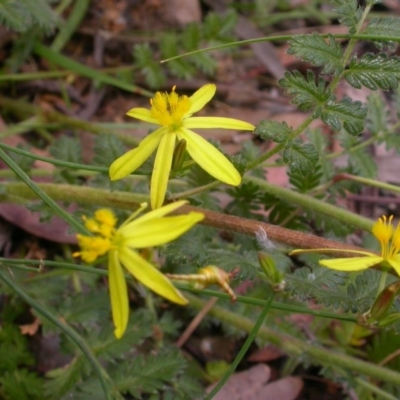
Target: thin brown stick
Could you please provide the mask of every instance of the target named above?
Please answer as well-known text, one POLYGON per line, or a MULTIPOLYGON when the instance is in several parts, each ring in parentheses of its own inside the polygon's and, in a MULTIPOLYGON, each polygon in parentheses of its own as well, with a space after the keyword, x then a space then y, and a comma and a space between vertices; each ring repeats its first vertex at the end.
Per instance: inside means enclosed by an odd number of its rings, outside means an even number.
POLYGON ((189 338, 207 314, 213 307, 217 301, 219 299, 215 297, 211 297, 213 298, 209 299, 202 309, 199 312, 196 316, 190 323, 180 337, 176 343, 176 346, 180 349, 189 338))
POLYGON ((291 230, 281 227, 263 222, 221 213, 192 206, 183 206, 176 212, 180 214, 185 214, 192 211, 202 212, 206 218, 200 223, 223 230, 252 236, 256 236, 265 232, 269 240, 279 242, 292 247, 303 249, 343 249, 343 252, 335 252, 335 256, 340 257, 354 257, 354 254, 346 252, 346 250, 352 250, 365 251, 365 249, 344 243, 331 240, 305 233, 291 230))

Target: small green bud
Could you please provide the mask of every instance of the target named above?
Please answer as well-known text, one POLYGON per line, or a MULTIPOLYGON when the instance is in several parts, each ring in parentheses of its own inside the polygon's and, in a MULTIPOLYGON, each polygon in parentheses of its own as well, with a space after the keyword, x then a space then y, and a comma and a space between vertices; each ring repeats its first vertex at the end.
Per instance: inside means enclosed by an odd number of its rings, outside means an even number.
POLYGON ((389 310, 398 294, 400 290, 400 280, 396 282, 391 284, 390 284, 384 288, 375 301, 371 308, 370 313, 371 318, 378 321, 382 319, 389 310))
POLYGON ((275 292, 283 291, 286 285, 285 281, 283 279, 284 275, 277 269, 275 264, 272 258, 267 254, 262 252, 258 252, 258 257, 260 265, 268 281, 272 287, 275 292))
POLYGON ((182 140, 179 140, 175 147, 173 155, 172 162, 171 170, 175 172, 179 171, 182 167, 185 159, 186 145, 186 140, 184 139, 180 139, 182 140))

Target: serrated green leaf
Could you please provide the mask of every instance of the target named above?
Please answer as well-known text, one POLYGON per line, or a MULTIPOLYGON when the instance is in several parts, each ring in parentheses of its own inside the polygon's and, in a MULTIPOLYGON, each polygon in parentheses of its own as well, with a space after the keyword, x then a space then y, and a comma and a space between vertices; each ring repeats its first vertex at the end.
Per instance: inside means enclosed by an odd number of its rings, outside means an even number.
POLYGON ((203 26, 204 38, 215 43, 228 41, 233 40, 232 36, 236 25, 238 20, 238 16, 234 9, 230 7, 229 11, 222 15, 212 12, 213 13, 208 13, 204 21, 203 26))
POLYGON ((349 162, 355 169, 357 171, 357 175, 373 179, 377 177, 377 165, 374 159, 370 153, 364 148, 360 148, 355 151, 351 151, 349 162))
POLYGON ((292 127, 289 127, 286 122, 280 122, 268 120, 262 120, 257 126, 254 133, 260 137, 265 140, 271 140, 277 143, 281 143, 286 141, 292 132, 293 131, 292 127))
POLYGON ((300 139, 296 139, 287 145, 284 150, 283 155, 283 159, 285 163, 289 165, 290 170, 295 170, 302 175, 306 176, 311 173, 314 169, 317 162, 319 158, 319 154, 313 144, 309 143, 303 143, 300 139))
MULTIPOLYGON (((399 18, 391 17, 385 17, 383 18, 375 18, 371 20, 366 28, 362 33, 369 35, 391 37, 400 37, 400 22, 399 18)), ((396 43, 390 40, 384 39, 385 40, 378 41, 374 40, 373 42, 379 49, 383 49, 385 46, 392 50, 394 50, 396 43)))
POLYGON ((84 361, 82 356, 76 357, 68 364, 62 368, 53 369, 46 374, 46 377, 50 379, 45 381, 45 385, 44 394, 53 400, 57 400, 62 398, 66 394, 72 390, 78 382, 82 379, 82 375, 84 368, 84 361))
POLYGON ((343 68, 341 64, 342 50, 341 45, 334 39, 332 35, 328 35, 327 40, 317 33, 306 35, 298 35, 293 37, 289 42, 289 46, 288 54, 292 54, 301 60, 309 62, 316 66, 322 66, 322 73, 327 73, 340 72, 343 68))
POLYGON ((330 99, 327 103, 321 114, 321 119, 335 130, 340 130, 342 126, 351 135, 356 136, 363 130, 364 122, 367 112, 366 107, 361 102, 357 101, 353 102, 350 98, 346 98, 337 103, 331 100, 330 99))
POLYGON ((36 0, 33 2, 30 0, 0 0, 0 24, 3 24, 10 29, 20 32, 25 32, 34 27, 38 27, 46 33, 51 33, 59 20, 55 12, 51 8, 45 0, 36 0))
MULTIPOLYGON (((160 43, 160 48, 161 54, 164 59, 172 57, 179 53, 179 48, 180 46, 177 35, 173 33, 165 33, 161 36, 160 43)), ((185 59, 181 58, 182 59, 171 60, 168 64, 168 68, 170 72, 179 78, 184 79, 189 79, 195 75, 196 71, 194 67, 185 59)))
POLYGON ((350 62, 349 69, 345 71, 344 75, 349 84, 358 89, 364 86, 372 90, 376 90, 379 88, 386 90, 396 88, 400 79, 400 58, 393 56, 388 57, 387 55, 382 53, 377 55, 369 53, 363 55, 359 60, 355 55, 350 62))
POLYGON ((56 141, 50 146, 49 151, 52 156, 57 159, 60 160, 77 163, 82 163, 82 150, 80 142, 76 139, 63 135, 56 141))
POLYGON ((357 0, 332 0, 335 6, 335 10, 339 15, 339 22, 343 25, 349 27, 349 33, 355 33, 357 25, 360 22, 362 14, 362 9, 358 5, 357 0))
POLYGON ((6 371, 0 378, 0 384, 2 396, 6 399, 31 400, 44 400, 47 398, 43 396, 43 380, 35 373, 23 368, 21 369, 16 369, 12 371, 6 371))
POLYGON ((312 190, 317 187, 320 183, 321 178, 323 174, 321 170, 321 165, 317 164, 313 170, 308 175, 304 176, 299 169, 290 169, 288 173, 289 177, 289 181, 298 191, 302 193, 306 193, 312 190))
POLYGON ((141 398, 142 393, 153 393, 161 389, 167 384, 172 384, 177 379, 176 376, 185 366, 185 361, 178 350, 164 350, 156 354, 152 354, 145 358, 140 356, 119 365, 116 372, 113 376, 116 387, 123 393, 127 393, 136 398, 141 398))
MULTIPOLYGON (((28 172, 33 166, 35 160, 32 158, 27 157, 18 153, 10 152, 10 156, 18 165, 23 171, 28 172)), ((18 143, 17 148, 22 150, 29 151, 31 147, 27 144, 19 144, 18 143)))
POLYGON ((386 132, 388 128, 389 124, 389 111, 386 107, 383 101, 382 96, 378 93, 374 93, 367 97, 368 103, 367 102, 368 111, 366 121, 366 127, 371 134, 378 137, 378 134, 386 132))
POLYGON ((135 45, 133 49, 133 55, 135 62, 139 67, 145 78, 147 84, 152 88, 157 88, 161 87, 165 84, 166 78, 160 63, 155 59, 154 54, 154 50, 146 43, 135 45))
POLYGON ((294 71, 290 72, 286 72, 284 78, 279 81, 279 83, 285 90, 287 94, 293 96, 292 102, 302 111, 307 111, 317 106, 325 103, 331 95, 329 90, 327 90, 325 82, 322 78, 318 78, 316 83, 314 74, 311 70, 307 72, 307 77, 305 77, 298 71, 294 71))
POLYGON ((126 148, 122 141, 114 135, 110 134, 101 134, 96 137, 94 145, 94 156, 92 161, 95 165, 104 166, 108 166, 119 157, 126 152, 126 148))

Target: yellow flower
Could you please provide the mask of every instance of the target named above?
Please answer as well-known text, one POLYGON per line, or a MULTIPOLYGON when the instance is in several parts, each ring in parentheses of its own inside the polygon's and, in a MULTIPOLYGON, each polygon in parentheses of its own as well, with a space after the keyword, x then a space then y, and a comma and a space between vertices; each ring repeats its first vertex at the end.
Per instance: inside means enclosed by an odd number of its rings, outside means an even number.
POLYGON ((384 215, 373 225, 372 232, 379 242, 381 247, 381 255, 372 252, 342 249, 325 249, 295 250, 290 253, 290 255, 313 252, 341 252, 345 251, 350 253, 363 255, 361 257, 339 258, 319 261, 320 265, 333 269, 343 271, 358 271, 363 270, 381 263, 383 263, 393 268, 400 276, 400 222, 394 230, 392 223, 393 215, 388 218, 384 215))
POLYGON ((117 220, 112 211, 107 209, 101 209, 95 212, 93 220, 84 218, 87 229, 92 232, 95 236, 76 235, 81 251, 74 253, 75 257, 80 256, 86 263, 92 263, 100 256, 108 254, 108 267, 109 285, 112 313, 116 337, 120 338, 126 330, 129 313, 129 306, 126 282, 122 266, 127 270, 140 282, 158 294, 173 302, 183 305, 188 302, 165 275, 138 254, 134 249, 140 249, 165 244, 174 240, 204 218, 203 214, 196 212, 191 212, 186 215, 164 217, 183 205, 186 201, 180 201, 160 208, 134 219, 148 204, 142 204, 141 208, 130 216, 119 228, 115 228, 117 220))
POLYGON ((236 186, 240 184, 241 178, 240 174, 226 157, 218 150, 199 135, 190 129, 195 128, 219 128, 241 130, 255 130, 252 124, 237 119, 217 117, 192 117, 192 115, 200 110, 209 102, 216 92, 216 86, 212 84, 206 84, 189 97, 184 95, 180 97, 175 91, 175 85, 170 93, 157 92, 150 102, 151 106, 150 110, 142 108, 132 108, 126 115, 144 121, 156 124, 161 126, 141 141, 138 147, 121 156, 111 164, 109 172, 111 180, 117 180, 125 177, 141 166, 158 147, 152 174, 150 195, 152 209, 160 207, 164 201, 176 140, 186 140, 187 151, 197 164, 215 178, 227 184, 236 186))

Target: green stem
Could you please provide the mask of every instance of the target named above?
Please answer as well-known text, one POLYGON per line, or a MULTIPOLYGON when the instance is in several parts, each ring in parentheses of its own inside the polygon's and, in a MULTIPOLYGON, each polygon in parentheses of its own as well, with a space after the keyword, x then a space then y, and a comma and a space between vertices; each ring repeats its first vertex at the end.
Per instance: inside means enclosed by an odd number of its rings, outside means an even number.
POLYGON ((345 179, 371 186, 379 188, 397 193, 400 193, 400 186, 390 184, 372 179, 357 176, 349 174, 341 174, 335 177, 335 181, 337 181, 345 179))
POLYGON ((111 132, 96 124, 75 118, 69 117, 56 111, 44 110, 39 107, 23 101, 11 99, 0 95, 0 106, 4 109, 9 109, 18 116, 27 118, 34 115, 43 120, 43 124, 49 123, 58 123, 64 127, 68 127, 73 129, 77 129, 95 134, 102 134, 109 133, 114 135, 129 146, 136 146, 139 140, 131 135, 111 132))
POLYGON ((251 182, 259 186, 265 191, 293 204, 299 205, 305 209, 324 214, 350 225, 369 231, 372 229, 373 221, 338 207, 324 202, 307 195, 295 192, 291 190, 274 185, 262 179, 250 176, 245 176, 242 181, 251 182))
POLYGON ((64 322, 63 322, 55 316, 43 306, 30 297, 27 293, 4 274, 0 271, 0 279, 5 284, 41 315, 50 321, 62 331, 79 347, 90 363, 100 382, 106 399, 108 400, 112 400, 111 392, 112 384, 111 380, 106 372, 102 367, 93 354, 90 348, 83 338, 73 329, 64 322))
POLYGON ((50 47, 53 51, 58 52, 62 50, 80 24, 82 20, 85 15, 91 0, 76 0, 72 10, 69 15, 68 20, 62 27, 55 38, 50 47))
MULTIPOLYGON (((35 185, 52 198, 56 200, 63 201, 76 202, 82 204, 88 204, 109 207, 113 207, 128 210, 133 210, 139 207, 141 203, 148 201, 148 195, 124 192, 120 191, 111 191, 98 188, 73 185, 48 183, 42 183, 35 185)), ((16 196, 31 200, 37 199, 38 195, 23 183, 17 182, 12 182, 8 183, 2 183, 3 190, 5 190, 6 195, 2 194, 0 197, 1 201, 7 200, 7 195, 16 196)))
POLYGON ((205 398, 204 400, 211 400, 219 391, 225 384, 230 377, 234 372, 255 339, 259 331, 270 308, 273 297, 272 293, 267 300, 256 322, 250 332, 245 342, 229 368, 226 372, 222 378, 212 390, 205 398))
MULTIPOLYGON (((356 359, 347 355, 333 351, 327 348, 320 347, 301 340, 284 333, 276 331, 263 325, 258 332, 258 337, 271 343, 291 355, 303 358, 307 356, 316 361, 320 364, 334 369, 337 368, 344 369, 369 376, 373 378, 398 385, 400 381, 400 373, 390 369, 384 368, 368 362, 356 359)), ((222 307, 214 306, 209 314, 223 322, 231 325, 246 332, 250 332, 253 327, 254 322, 222 307)), ((205 301, 191 295, 187 295, 191 306, 198 310, 205 306, 205 301)))
POLYGON ((0 142, 0 148, 9 151, 22 155, 29 158, 46 162, 64 168, 79 169, 83 170, 100 172, 104 173, 108 173, 109 168, 105 167, 82 164, 75 163, 59 160, 53 158, 40 156, 25 150, 5 144, 0 142))
MULTIPOLYGON (((246 167, 246 171, 250 170, 258 166, 283 149, 285 148, 286 142, 284 143, 277 144, 274 148, 263 154, 254 160, 248 163, 246 167)), ((302 133, 311 123, 315 119, 311 115, 306 118, 300 126, 293 131, 288 139, 288 142, 292 140, 302 133)))
MULTIPOLYGON (((37 275, 27 278, 26 282, 36 281, 38 280, 47 279, 59 274, 63 269, 72 271, 76 271, 103 276, 108 276, 108 271, 90 266, 83 266, 71 263, 55 261, 41 260, 10 259, 4 258, 0 258, 0 263, 6 265, 11 268, 16 268, 38 273, 37 275), (42 273, 40 268, 51 267, 56 269, 49 272, 42 273), (38 268, 28 267, 25 265, 33 265, 38 268)), ((295 313, 311 315, 317 317, 333 319, 351 322, 356 322, 356 317, 349 315, 337 314, 322 310, 316 310, 306 307, 276 302, 272 302, 271 308, 289 313, 295 313)), ((201 290, 194 289, 189 285, 177 282, 173 283, 180 289, 198 294, 199 293, 212 297, 217 297, 226 300, 230 300, 229 294, 217 291, 205 289, 201 290)), ((243 296, 237 296, 237 301, 241 303, 256 306, 264 307, 267 301, 265 300, 243 296)), ((126 274, 126 279, 131 280, 134 278, 130 275, 126 274)))
POLYGON ((90 232, 80 223, 76 220, 67 212, 63 209, 45 192, 36 184, 32 181, 26 173, 7 155, 1 147, 0 149, 0 157, 9 167, 25 184, 28 188, 32 191, 50 207, 56 215, 57 215, 63 219, 73 227, 74 227, 76 231, 86 235, 90 235, 90 232))

